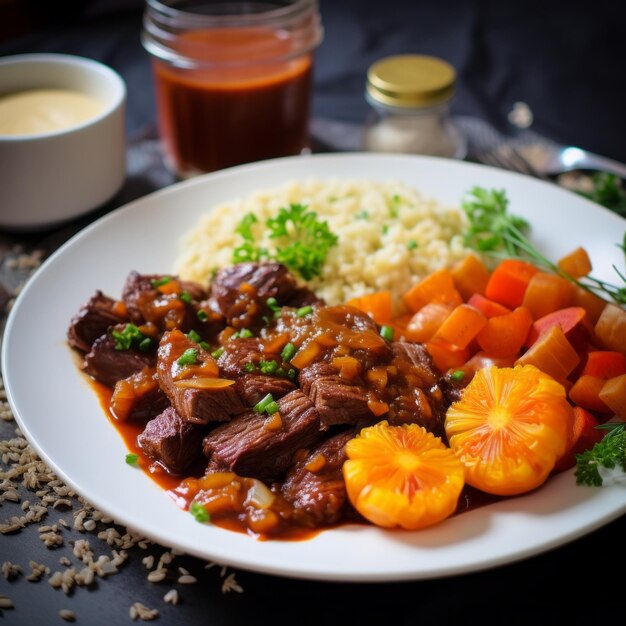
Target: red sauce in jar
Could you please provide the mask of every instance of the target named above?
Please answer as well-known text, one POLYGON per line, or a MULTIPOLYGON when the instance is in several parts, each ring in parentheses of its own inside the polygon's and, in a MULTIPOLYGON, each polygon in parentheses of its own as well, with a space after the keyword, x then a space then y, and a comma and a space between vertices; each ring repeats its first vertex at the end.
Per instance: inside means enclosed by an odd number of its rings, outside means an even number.
POLYGON ((155 59, 154 70, 160 130, 171 165, 183 176, 210 171, 242 163, 275 157, 299 154, 307 146, 312 67, 312 53, 290 57, 293 42, 281 38, 280 32, 257 28, 226 28, 217 30, 198 30, 180 35, 175 47, 181 56, 198 60, 194 67, 180 67, 155 59))

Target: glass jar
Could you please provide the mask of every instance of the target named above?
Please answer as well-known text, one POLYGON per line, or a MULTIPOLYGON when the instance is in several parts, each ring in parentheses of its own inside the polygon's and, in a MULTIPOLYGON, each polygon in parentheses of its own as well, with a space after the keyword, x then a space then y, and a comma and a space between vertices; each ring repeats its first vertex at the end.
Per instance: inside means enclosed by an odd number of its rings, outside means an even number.
POLYGON ((363 148, 368 151, 406 153, 413 153, 462 159, 467 153, 466 141, 450 119, 449 104, 454 92, 456 73, 451 65, 438 58, 422 55, 398 55, 383 59, 370 66, 367 76, 366 98, 373 109, 364 129, 363 148))
POLYGON ((179 177, 184 178, 242 163, 276 157, 300 154, 308 147, 309 136, 308 127, 311 95, 313 52, 322 39, 323 34, 316 0, 147 0, 142 37, 143 46, 152 55, 159 129, 168 165, 179 177))

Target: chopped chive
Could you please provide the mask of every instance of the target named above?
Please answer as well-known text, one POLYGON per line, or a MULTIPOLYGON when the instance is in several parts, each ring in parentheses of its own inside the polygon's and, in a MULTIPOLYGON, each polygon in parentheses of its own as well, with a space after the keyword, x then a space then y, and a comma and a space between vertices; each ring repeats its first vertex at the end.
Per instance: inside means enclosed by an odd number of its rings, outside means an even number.
POLYGON ((273 312, 280 311, 280 306, 277 301, 275 297, 271 297, 266 300, 266 304, 270 310, 275 311, 273 312))
POLYGON ((277 402, 273 401, 272 400, 265 408, 265 412, 269 415, 271 415, 279 411, 279 406, 277 402))
POLYGON ((387 325, 383 325, 380 330, 380 336, 387 341, 392 341, 394 336, 394 329, 390 326, 387 325))
POLYGON ((385 224, 385 225, 382 226, 382 234, 385 235, 387 234, 389 230, 389 226, 385 224))
POLYGON ((407 249, 409 250, 413 250, 417 248, 417 242, 413 240, 409 240, 407 243, 407 249))
POLYGON ((196 343, 200 343, 201 340, 202 342, 202 337, 196 331, 192 329, 187 333, 187 337, 192 341, 196 343))
POLYGON ((203 322, 207 321, 208 317, 208 316, 207 312, 202 309, 199 309, 196 314, 197 318, 201 321, 203 322))
POLYGON ((253 372, 256 368, 255 364, 251 362, 247 363, 244 366, 245 371, 249 372, 253 372))
POLYGON ((194 348, 189 348, 184 351, 182 355, 178 358, 177 363, 179 366, 193 365, 197 363, 198 351, 194 348))
POLYGON ((192 502, 189 509, 190 512, 198 522, 203 523, 209 522, 211 518, 209 513, 202 505, 197 502, 192 502))
POLYGON ((199 346, 203 349, 207 351, 210 349, 210 345, 205 341, 200 341, 199 344, 199 346))
POLYGON ((463 380, 465 376, 465 372, 462 370, 456 370, 450 374, 450 379, 454 380, 455 381, 459 381, 463 380))
POLYGON ((192 303, 192 298, 190 294, 186 291, 184 291, 179 295, 180 300, 188 304, 192 303))
POLYGON ((254 336, 252 332, 248 329, 244 328, 239 331, 239 337, 244 338, 250 338, 254 336))
POLYGON ((111 334, 114 340, 114 346, 115 350, 128 350, 135 346, 140 345, 146 337, 139 329, 137 326, 131 323, 127 323, 121 331, 113 330, 112 329, 111 334))
POLYGON ((130 465, 137 465, 138 460, 138 456, 139 455, 130 453, 125 455, 125 462, 130 465))
POLYGON ((152 345, 152 341, 150 337, 146 337, 140 341, 139 344, 139 349, 144 352, 146 352, 150 349, 152 345))
POLYGON ((299 317, 303 317, 307 315, 312 312, 313 308, 312 306, 308 305, 297 309, 296 314, 299 317))
POLYGON ((287 373, 288 378, 292 379, 293 381, 294 377, 295 379, 296 373, 295 369, 291 368, 290 368, 287 373))
POLYGON ((369 215, 368 211, 364 210, 361 211, 355 214, 355 218, 357 219, 368 220, 370 216, 369 215))
POLYGON ((270 322, 270 318, 266 315, 265 315, 261 317, 263 321, 266 326, 269 326, 270 322))
POLYGON ((265 397, 260 400, 253 408, 254 411, 260 413, 265 412, 267 406, 274 402, 272 394, 268 393, 265 397))
POLYGON ((211 353, 211 355, 214 359, 218 359, 224 351, 224 346, 221 346, 215 350, 211 353))
POLYGON ((262 360, 260 363, 260 369, 261 373, 266 374, 274 374, 278 368, 278 363, 274 360, 268 361, 262 360))
POLYGON ((153 288, 157 288, 170 282, 173 279, 169 276, 163 276, 160 278, 151 280, 150 283, 153 288))
POLYGON ((290 342, 286 344, 281 352, 281 358, 285 361, 289 361, 293 358, 297 351, 297 349, 293 343, 290 342))

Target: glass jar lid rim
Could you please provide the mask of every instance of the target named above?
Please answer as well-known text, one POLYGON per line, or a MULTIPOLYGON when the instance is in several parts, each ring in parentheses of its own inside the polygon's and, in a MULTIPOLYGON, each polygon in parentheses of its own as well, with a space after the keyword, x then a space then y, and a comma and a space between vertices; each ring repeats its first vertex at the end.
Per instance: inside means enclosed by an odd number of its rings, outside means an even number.
POLYGON ((380 60, 371 65, 367 74, 367 93, 374 101, 384 104, 401 107, 414 106, 428 106, 442 103, 450 99, 453 94, 456 80, 456 73, 453 66, 442 59, 427 55, 408 54, 387 57, 380 60))

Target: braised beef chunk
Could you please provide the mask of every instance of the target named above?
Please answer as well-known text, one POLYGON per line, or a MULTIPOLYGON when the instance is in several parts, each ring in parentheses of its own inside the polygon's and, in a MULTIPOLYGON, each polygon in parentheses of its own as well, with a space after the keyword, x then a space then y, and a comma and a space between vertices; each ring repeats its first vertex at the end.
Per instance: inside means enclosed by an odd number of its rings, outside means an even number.
POLYGON ((112 330, 124 328, 117 325, 95 341, 89 353, 85 355, 83 363, 83 370, 98 381, 112 388, 118 380, 128 377, 146 367, 154 366, 156 358, 154 353, 147 353, 133 348, 120 350, 116 348, 116 341, 111 334, 112 330))
POLYGON ((443 376, 439 379, 438 384, 443 393, 448 404, 451 404, 460 400, 464 389, 472 378, 466 374, 462 379, 458 380, 452 379, 449 374, 443 376))
POLYGON ((404 342, 393 342, 392 349, 395 359, 409 362, 412 366, 412 375, 420 379, 413 382, 420 383, 422 386, 435 384, 440 375, 440 373, 434 365, 431 357, 426 348, 423 344, 404 342))
POLYGON ((176 475, 181 475, 194 464, 201 451, 203 437, 206 433, 205 427, 183 420, 173 407, 168 407, 160 415, 148 422, 144 430, 138 437, 137 441, 143 452, 150 458, 158 462, 169 472, 176 475))
POLYGON ((170 330, 177 328, 186 333, 193 328, 202 328, 201 322, 198 318, 199 303, 207 299, 207 293, 199 284, 189 281, 183 281, 174 276, 162 275, 143 275, 133 270, 127 278, 122 293, 122 298, 127 308, 131 321, 137 325, 148 323, 154 324, 161 331, 170 330))
POLYGON ((280 419, 280 423, 276 424, 274 417, 249 411, 233 419, 227 424, 218 426, 205 437, 203 444, 203 452, 208 458, 212 468, 235 471, 239 475, 263 479, 270 479, 278 476, 293 464, 294 456, 298 450, 309 447, 320 438, 319 417, 310 400, 298 389, 278 400, 280 419))
POLYGON ((67 335, 70 346, 82 352, 89 352, 95 340, 105 334, 110 327, 126 321, 126 316, 114 310, 115 301, 98 290, 71 320, 67 335))
POLYGON ((235 389, 240 395, 248 406, 254 406, 263 398, 270 393, 275 400, 281 398, 296 388, 295 384, 287 378, 262 374, 250 373, 242 376, 238 378, 235 385, 235 389))
POLYGON ((344 450, 345 444, 356 435, 353 429, 331 437, 313 449, 305 459, 296 463, 288 472, 282 488, 283 496, 297 509, 303 510, 312 517, 316 524, 332 524, 341 520, 344 516, 345 509, 349 504, 342 472, 342 467, 346 457, 344 450))
POLYGON ((254 330, 263 325, 263 318, 273 313, 267 305, 268 298, 275 298, 279 305, 301 306, 300 302, 319 301, 306 287, 299 287, 295 278, 281 263, 268 262, 266 263, 241 263, 218 271, 211 285, 211 294, 212 308, 221 313, 227 320, 227 324, 237 329, 246 328, 254 330))
POLYGON ((178 330, 164 333, 158 348, 157 369, 160 386, 183 420, 203 424, 228 420, 246 409, 244 402, 234 388, 234 384, 221 386, 212 386, 206 383, 208 379, 218 379, 218 366, 209 353, 178 330), (187 351, 191 351, 186 362, 178 362, 187 351))
POLYGON ((145 368, 129 377, 116 382, 111 398, 110 405, 111 412, 119 421, 130 421, 145 422, 155 417, 165 410, 170 404, 168 399, 159 386, 155 368, 145 368))
POLYGON ((300 371, 299 382, 302 390, 312 401, 320 416, 320 422, 323 429, 335 424, 356 424, 359 420, 370 417, 372 415, 368 405, 367 389, 358 383, 342 378, 337 369, 328 363, 318 362, 300 371))
POLYGON ((268 360, 273 359, 280 358, 280 355, 264 355, 259 344, 259 339, 255 337, 243 338, 231 339, 223 345, 223 349, 218 359, 218 364, 220 369, 221 375, 227 378, 236 378, 243 375, 248 372, 250 367, 255 367, 264 359, 268 360))
POLYGON ((392 364, 398 373, 390 378, 385 393, 386 399, 389 404, 389 411, 387 418, 390 424, 397 425, 408 423, 418 423, 439 437, 444 433, 443 425, 448 404, 444 395, 437 383, 440 375, 426 349, 423 345, 404 342, 394 342, 392 346, 394 357, 392 364))

